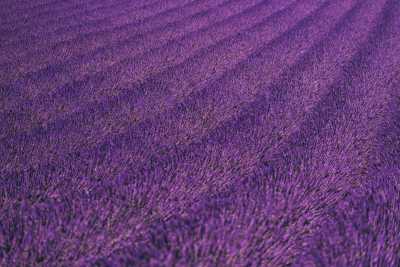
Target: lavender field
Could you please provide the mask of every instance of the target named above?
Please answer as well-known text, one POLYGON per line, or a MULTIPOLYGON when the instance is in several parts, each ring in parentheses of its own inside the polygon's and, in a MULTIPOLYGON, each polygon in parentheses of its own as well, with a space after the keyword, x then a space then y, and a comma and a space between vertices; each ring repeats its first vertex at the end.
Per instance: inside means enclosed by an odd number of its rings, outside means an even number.
POLYGON ((23 266, 274 266, 400 266, 400 0, 27 0, 0 0, 0 267, 23 266))

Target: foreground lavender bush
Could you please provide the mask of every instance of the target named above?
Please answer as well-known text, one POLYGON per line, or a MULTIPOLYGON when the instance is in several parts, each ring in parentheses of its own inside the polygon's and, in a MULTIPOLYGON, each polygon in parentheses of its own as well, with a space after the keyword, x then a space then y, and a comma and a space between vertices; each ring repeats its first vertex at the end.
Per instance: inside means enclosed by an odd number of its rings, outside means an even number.
POLYGON ((400 266, 400 2, 396 0, 136 0, 63 1, 59 0, 2 0, 0 7, 0 266, 400 266))

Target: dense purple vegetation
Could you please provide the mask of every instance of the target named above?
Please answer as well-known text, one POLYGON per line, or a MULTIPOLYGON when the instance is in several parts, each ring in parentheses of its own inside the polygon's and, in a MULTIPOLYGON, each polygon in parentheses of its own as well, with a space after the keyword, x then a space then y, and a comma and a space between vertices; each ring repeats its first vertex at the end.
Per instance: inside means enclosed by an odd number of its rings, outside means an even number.
POLYGON ((0 266, 400 266, 400 2, 396 0, 209 0, 0 0, 0 266))

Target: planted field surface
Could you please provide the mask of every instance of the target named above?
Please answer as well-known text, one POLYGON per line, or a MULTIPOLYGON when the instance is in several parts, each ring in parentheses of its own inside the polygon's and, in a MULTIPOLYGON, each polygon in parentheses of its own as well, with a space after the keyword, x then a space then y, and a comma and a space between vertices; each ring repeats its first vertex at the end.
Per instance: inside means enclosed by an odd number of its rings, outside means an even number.
POLYGON ((0 266, 400 266, 400 2, 396 0, 99 0, 80 1, 45 0, 1 0, 0 8, 0 266))

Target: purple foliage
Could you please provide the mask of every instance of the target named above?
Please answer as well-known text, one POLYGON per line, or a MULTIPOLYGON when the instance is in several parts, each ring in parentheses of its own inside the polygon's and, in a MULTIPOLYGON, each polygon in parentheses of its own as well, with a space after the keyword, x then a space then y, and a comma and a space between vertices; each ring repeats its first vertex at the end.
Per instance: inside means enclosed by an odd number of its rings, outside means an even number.
POLYGON ((1 0, 0 8, 0 266, 320 266, 400 266, 400 1, 394 0, 84 0, 1 0))

